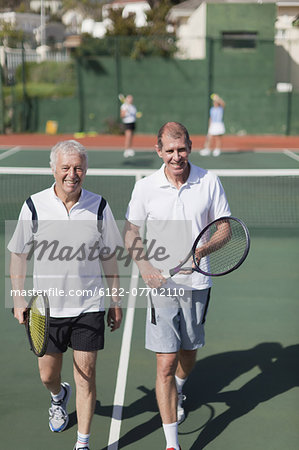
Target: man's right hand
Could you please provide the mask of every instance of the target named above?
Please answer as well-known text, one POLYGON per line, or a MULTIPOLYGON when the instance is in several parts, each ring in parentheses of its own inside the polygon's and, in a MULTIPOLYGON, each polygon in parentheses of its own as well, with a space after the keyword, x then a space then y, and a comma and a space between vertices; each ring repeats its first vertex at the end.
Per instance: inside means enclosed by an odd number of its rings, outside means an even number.
POLYGON ((146 285, 152 289, 155 288, 159 288, 165 284, 166 280, 163 276, 161 272, 161 270, 157 269, 149 264, 146 269, 140 269, 140 271, 141 275, 146 285))
POLYGON ((26 316, 27 306, 23 307, 17 306, 19 307, 14 307, 14 316, 19 322, 19 324, 25 324, 26 322, 26 316))

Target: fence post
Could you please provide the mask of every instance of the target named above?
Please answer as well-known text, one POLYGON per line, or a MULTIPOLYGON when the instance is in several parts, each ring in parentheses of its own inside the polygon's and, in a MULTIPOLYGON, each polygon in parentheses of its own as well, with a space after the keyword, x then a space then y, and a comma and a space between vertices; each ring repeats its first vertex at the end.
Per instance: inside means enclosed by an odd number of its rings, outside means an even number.
POLYGON ((3 73, 2 66, 0 63, 0 134, 4 134, 5 130, 4 123, 4 115, 5 113, 4 108, 4 104, 3 85, 3 78, 2 80, 3 73))
POLYGON ((286 131, 285 133, 287 136, 290 135, 291 129, 292 109, 292 92, 293 88, 291 74, 291 54, 290 56, 291 48, 291 44, 290 40, 288 44, 287 63, 287 74, 289 85, 289 89, 287 93, 287 101, 286 122, 286 131))
POLYGON ((214 74, 214 38, 212 37, 208 37, 207 35, 207 67, 208 71, 207 82, 207 114, 207 128, 208 130, 209 118, 209 113, 211 102, 211 101, 210 97, 213 92, 214 86, 213 87, 214 81, 213 82, 214 74))
POLYGON ((26 59, 25 54, 24 43, 22 40, 22 83, 23 97, 22 104, 23 108, 22 121, 22 131, 26 131, 27 125, 27 100, 26 81, 26 74, 25 65, 26 59))
POLYGON ((117 107, 116 116, 118 121, 120 121, 120 112, 118 96, 122 91, 121 74, 121 59, 119 47, 119 36, 115 36, 115 56, 116 76, 116 109, 117 107))
POLYGON ((84 132, 85 128, 85 104, 84 93, 82 77, 82 71, 79 58, 76 58, 77 78, 78 99, 79 103, 79 132, 84 132))
POLYGON ((290 135, 291 127, 292 109, 292 89, 290 89, 287 93, 287 108, 286 127, 286 131, 285 133, 287 136, 290 135))
POLYGON ((13 132, 17 132, 17 106, 15 91, 15 85, 13 81, 11 81, 11 87, 10 85, 11 93, 11 97, 12 101, 11 105, 12 113, 12 130, 13 132))

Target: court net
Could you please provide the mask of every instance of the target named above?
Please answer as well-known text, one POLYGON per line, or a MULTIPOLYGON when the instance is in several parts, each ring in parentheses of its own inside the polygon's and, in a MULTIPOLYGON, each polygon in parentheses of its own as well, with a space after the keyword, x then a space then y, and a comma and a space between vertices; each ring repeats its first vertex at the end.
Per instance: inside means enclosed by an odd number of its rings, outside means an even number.
MULTIPOLYGON (((213 170, 220 178, 226 192, 233 215, 244 220, 249 227, 292 228, 298 228, 299 224, 299 169, 283 169, 279 170, 265 169, 249 169, 245 170, 238 169, 234 170, 213 170)), ((30 168, 0 167, 0 204, 1 208, 0 217, 1 222, 17 218, 23 202, 30 195, 46 188, 53 183, 53 177, 49 168, 30 168)), ((85 189, 102 194, 108 201, 113 211, 115 218, 120 220, 124 218, 129 199, 136 180, 153 172, 153 170, 121 169, 89 169, 84 184, 85 189)))

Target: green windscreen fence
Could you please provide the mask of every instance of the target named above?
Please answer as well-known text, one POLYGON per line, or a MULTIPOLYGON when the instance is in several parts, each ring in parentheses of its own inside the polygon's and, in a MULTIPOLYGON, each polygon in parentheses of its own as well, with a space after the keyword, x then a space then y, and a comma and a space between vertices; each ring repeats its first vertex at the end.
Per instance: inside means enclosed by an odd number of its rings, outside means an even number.
MULTIPOLYGON (((140 44, 141 39, 120 36, 98 41, 98 48, 74 58, 65 55, 68 59, 56 63, 49 61, 33 64, 25 52, 15 71, 15 76, 3 79, 4 107, 1 119, 7 131, 45 132, 47 121, 57 121, 59 133, 93 132, 114 134, 121 132, 119 112, 120 106, 118 94, 133 94, 136 108, 144 114, 137 122, 137 133, 156 133, 162 124, 170 120, 184 123, 191 134, 206 134, 211 100, 210 95, 216 91, 226 102, 224 119, 227 134, 276 134, 297 135, 299 131, 299 102, 298 65, 294 63, 291 54, 286 52, 271 39, 262 39, 257 33, 254 48, 226 48, 222 36, 209 36, 205 38, 190 39, 189 45, 197 54, 190 60, 184 48, 178 48, 178 54, 165 56, 152 50, 148 54, 140 44), (277 84, 280 80, 292 87, 291 91, 278 91, 277 84), (24 78, 16 77, 20 72, 20 64, 24 64, 24 78), (282 52, 284 56, 283 64, 279 64, 282 52)), ((169 39, 160 37, 159 48, 167 48, 173 44, 169 39)), ((147 49, 158 44, 152 39, 146 38, 147 49)))

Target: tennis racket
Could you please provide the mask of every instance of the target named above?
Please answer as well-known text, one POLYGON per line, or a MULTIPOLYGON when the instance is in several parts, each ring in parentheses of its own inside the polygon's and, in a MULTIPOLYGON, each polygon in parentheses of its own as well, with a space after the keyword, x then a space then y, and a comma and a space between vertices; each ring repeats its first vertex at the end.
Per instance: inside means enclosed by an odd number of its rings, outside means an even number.
POLYGON ((125 97, 121 92, 118 96, 119 99, 121 103, 124 103, 125 101, 125 97))
POLYGON ((34 296, 32 297, 24 314, 25 316, 25 325, 27 334, 31 349, 35 355, 39 357, 43 356, 46 352, 47 346, 48 344, 49 334, 50 314, 49 303, 47 295, 44 292, 43 294, 34 296))
POLYGON ((180 264, 169 271, 169 275, 173 276, 178 273, 190 273, 195 271, 208 276, 223 276, 237 269, 245 260, 248 254, 250 246, 250 238, 248 230, 245 224, 239 219, 232 217, 222 217, 208 224, 200 233, 194 242, 191 250, 187 256, 180 264), (185 266, 187 262, 190 266, 185 266))

